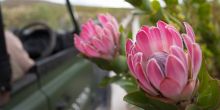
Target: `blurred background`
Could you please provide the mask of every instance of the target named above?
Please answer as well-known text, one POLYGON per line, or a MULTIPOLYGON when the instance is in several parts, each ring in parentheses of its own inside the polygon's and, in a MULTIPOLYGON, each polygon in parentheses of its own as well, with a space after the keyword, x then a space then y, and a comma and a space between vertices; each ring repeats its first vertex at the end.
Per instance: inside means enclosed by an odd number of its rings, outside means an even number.
MULTIPOLYGON (((71 29, 72 27, 71 18, 70 18, 65 5, 65 0, 7 0, 2 3, 2 7, 3 15, 6 28, 9 29, 15 27, 19 28, 25 25, 24 23, 28 24, 29 23, 36 21, 40 21, 47 22, 47 24, 57 30, 62 29, 71 29)), ((105 0, 101 3, 97 4, 92 3, 92 0, 71 0, 74 2, 70 2, 74 5, 74 10, 76 11, 77 15, 78 21, 80 24, 85 23, 88 19, 92 18, 94 19, 98 13, 109 13, 116 17, 119 21, 120 22, 125 16, 129 14, 131 6, 127 3, 124 7, 120 8, 120 5, 114 7, 114 4, 118 4, 113 0, 111 3, 113 4, 105 7, 106 3, 105 4, 105 0), (86 5, 84 4, 89 3, 86 5), (127 7, 125 6, 128 5, 127 7)), ((125 3, 127 2, 123 2, 121 3, 125 3)))

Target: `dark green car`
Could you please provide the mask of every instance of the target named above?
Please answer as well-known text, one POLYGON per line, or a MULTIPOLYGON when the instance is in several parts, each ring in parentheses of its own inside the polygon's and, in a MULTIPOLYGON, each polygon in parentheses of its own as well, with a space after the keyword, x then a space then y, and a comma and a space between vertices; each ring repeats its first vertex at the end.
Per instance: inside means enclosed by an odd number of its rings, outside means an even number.
MULTIPOLYGON (((10 86, 9 89, 0 89, 1 93, 4 93, 5 91, 10 92, 11 96, 9 101, 5 104, 0 107, 0 110, 94 110, 98 107, 104 110, 109 108, 109 100, 110 88, 99 88, 98 83, 99 85, 100 80, 107 75, 107 72, 100 69, 93 64, 89 61, 77 56, 77 51, 74 47, 72 43, 72 39, 73 33, 79 33, 79 28, 78 23, 73 14, 70 4, 67 0, 67 9, 69 10, 73 25, 74 25, 74 30, 67 32, 63 33, 51 32, 47 25, 43 23, 33 23, 25 27, 16 34, 16 30, 14 33, 19 36, 25 48, 35 61, 35 65, 20 79, 16 81, 11 84, 8 80, 4 80, 9 76, 5 76, 5 71, 1 70, 1 68, 5 67, 10 68, 10 64, 6 65, 0 64, 0 84, 0 88, 4 88, 6 86, 10 86), (53 45, 52 52, 50 46, 45 47, 40 53, 50 53, 42 57, 42 55, 37 57, 35 53, 28 50, 28 43, 38 41, 37 37, 42 36, 41 38, 48 42, 48 46, 52 42, 55 36, 57 45, 53 45), (33 32, 26 35, 20 33, 30 29, 33 32), (38 25, 42 26, 41 30, 36 30, 32 27, 40 26, 38 25), (60 40, 64 44, 60 47, 57 47, 60 40)), ((8 58, 1 59, 2 56, 8 56, 5 48, 5 42, 3 25, 0 25, 1 34, 0 38, 1 44, 0 48, 1 50, 0 57, 0 61, 3 62, 3 60, 7 62, 8 58)), ((4 21, 1 16, 1 22, 5 22, 4 21)), ((42 41, 40 39, 39 43, 42 41)))

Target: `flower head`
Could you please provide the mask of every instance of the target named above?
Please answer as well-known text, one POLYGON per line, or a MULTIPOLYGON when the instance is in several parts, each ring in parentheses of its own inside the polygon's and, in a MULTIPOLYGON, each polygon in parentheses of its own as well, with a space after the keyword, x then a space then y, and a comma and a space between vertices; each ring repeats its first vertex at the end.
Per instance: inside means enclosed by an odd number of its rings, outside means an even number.
POLYGON ((173 26, 166 23, 162 21, 157 21, 157 27, 153 27, 143 26, 137 34, 136 37, 136 41, 128 40, 126 44, 127 63, 131 71, 133 76, 136 78, 141 89, 145 91, 148 95, 153 96, 159 97, 163 99, 168 99, 174 102, 177 102, 191 98, 197 84, 197 76, 200 69, 202 58, 202 53, 199 45, 195 41, 195 36, 192 27, 188 23, 184 23, 186 31, 186 34, 180 34, 173 26), (183 42, 185 43, 187 50, 184 49, 183 42))
POLYGON ((119 27, 117 22, 115 18, 109 14, 101 14, 99 15, 98 16, 98 20, 100 24, 95 24, 93 20, 90 20, 86 23, 82 25, 82 30, 79 36, 75 34, 74 41, 75 47, 82 53, 88 57, 93 58, 100 58, 108 60, 112 59, 115 55, 117 51, 119 44, 119 33, 118 29, 119 27))

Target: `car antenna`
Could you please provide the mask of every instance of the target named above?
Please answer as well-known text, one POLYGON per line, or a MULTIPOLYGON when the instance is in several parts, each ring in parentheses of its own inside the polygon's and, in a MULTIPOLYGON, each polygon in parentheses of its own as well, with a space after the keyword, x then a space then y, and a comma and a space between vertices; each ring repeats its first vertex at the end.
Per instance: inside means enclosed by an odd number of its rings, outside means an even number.
POLYGON ((80 31, 78 22, 77 21, 74 15, 73 11, 72 6, 69 0, 66 0, 66 5, 72 21, 72 23, 75 29, 73 33, 75 33, 79 34, 80 31))

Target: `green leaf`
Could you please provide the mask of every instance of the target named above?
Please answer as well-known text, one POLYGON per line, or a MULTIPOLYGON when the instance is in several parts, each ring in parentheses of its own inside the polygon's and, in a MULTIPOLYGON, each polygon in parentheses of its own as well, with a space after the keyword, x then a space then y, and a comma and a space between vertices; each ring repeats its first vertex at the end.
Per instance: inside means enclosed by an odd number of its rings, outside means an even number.
POLYGON ((151 2, 151 6, 154 12, 154 13, 158 12, 161 8, 160 4, 158 0, 154 0, 151 2))
POLYGON ((123 55, 117 55, 114 59, 110 60, 106 60, 98 58, 89 58, 85 56, 83 56, 96 64, 96 65, 102 69, 110 71, 112 70, 118 74, 121 73, 127 73, 128 71, 128 67, 126 61, 126 57, 123 55))
POLYGON ((142 10, 146 13, 150 14, 152 11, 151 5, 149 0, 124 0, 126 1, 133 5, 133 6, 142 10))
POLYGON ((199 77, 200 84, 198 92, 197 103, 195 104, 199 106, 203 109, 208 110, 213 110, 217 108, 219 106, 220 102, 220 93, 219 95, 220 91, 219 84, 218 80, 211 78, 208 73, 206 68, 206 64, 204 58, 203 61, 201 69, 198 77, 199 77))
POLYGON ((124 33, 124 27, 121 25, 120 24, 119 31, 120 33, 124 33))
POLYGON ((112 77, 108 77, 108 76, 103 78, 101 82, 99 84, 100 87, 105 87, 112 83, 117 81, 121 79, 118 75, 112 77))
POLYGON ((125 101, 129 103, 137 106, 144 109, 149 110, 177 110, 177 106, 176 106, 172 104, 165 103, 154 99, 152 99, 146 96, 144 92, 140 91, 136 91, 128 94, 124 97, 124 101, 125 101))
POLYGON ((107 70, 109 71, 113 69, 111 65, 110 66, 111 62, 112 61, 103 60, 105 59, 96 58, 92 58, 84 57, 86 58, 93 62, 99 67, 102 69, 107 70))
POLYGON ((137 91, 138 89, 137 85, 135 81, 136 80, 131 77, 130 78, 122 77, 120 78, 122 79, 115 82, 115 83, 122 87, 127 93, 137 91))
MULTIPOLYGON (((142 0, 143 2, 141 6, 141 10, 142 9, 147 13, 151 13, 152 11, 151 4, 150 0, 142 0)), ((134 0, 136 1, 138 0, 134 0)))
POLYGON ((167 6, 173 5, 177 5, 178 4, 178 0, 164 0, 164 2, 165 2, 167 6))
POLYGON ((127 35, 129 39, 132 39, 132 32, 130 30, 127 35))
POLYGON ((211 8, 212 8, 210 3, 204 3, 200 5, 199 4, 198 12, 198 16, 199 16, 201 20, 202 18, 204 22, 205 21, 210 20, 211 16, 211 8))
POLYGON ((142 5, 142 0, 137 0, 139 1, 135 0, 124 0, 126 1, 133 5, 133 6, 138 8, 139 7, 142 5))
MULTIPOLYGON (((126 60, 126 56, 122 55, 117 55, 110 63, 111 68, 114 72, 119 73, 127 73, 128 72, 128 68, 126 60)), ((102 64, 105 65, 105 63, 102 64)))
POLYGON ((126 41, 127 37, 124 31, 123 25, 122 27, 121 25, 119 29, 120 33, 120 44, 119 51, 120 55, 124 55, 125 56, 126 55, 125 48, 126 41))

